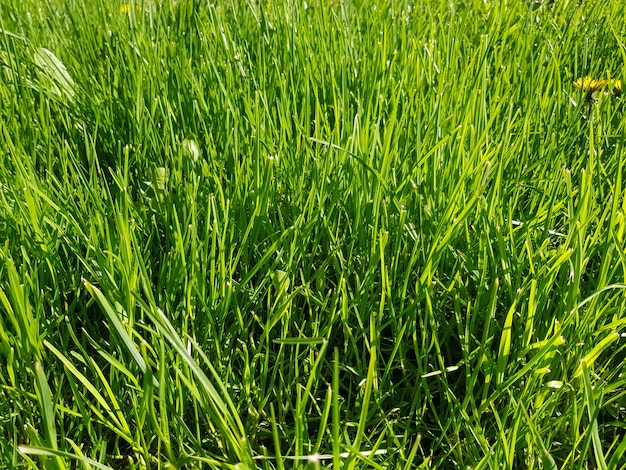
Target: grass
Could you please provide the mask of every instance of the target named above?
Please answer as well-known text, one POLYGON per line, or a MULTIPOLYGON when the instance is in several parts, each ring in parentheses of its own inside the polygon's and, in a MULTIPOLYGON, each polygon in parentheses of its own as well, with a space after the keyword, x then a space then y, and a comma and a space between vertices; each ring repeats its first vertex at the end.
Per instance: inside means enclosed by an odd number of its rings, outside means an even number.
POLYGON ((303 468, 626 468, 626 380, 622 366, 626 357, 626 203, 623 178, 626 135, 623 103, 615 80, 590 97, 572 84, 580 77, 623 79, 626 57, 622 7, 598 2, 379 0, 284 2, 169 0, 125 4, 98 0, 6 0, 0 10, 0 463, 6 468, 303 468))

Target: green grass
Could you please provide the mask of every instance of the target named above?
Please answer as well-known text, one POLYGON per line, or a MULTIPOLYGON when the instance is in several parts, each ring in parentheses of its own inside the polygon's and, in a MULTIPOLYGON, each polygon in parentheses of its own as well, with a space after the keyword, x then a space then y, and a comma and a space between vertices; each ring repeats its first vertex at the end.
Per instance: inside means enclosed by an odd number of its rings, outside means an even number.
POLYGON ((626 26, 620 2, 377 0, 244 1, 156 0, 129 4, 99 0, 4 0, 0 14, 0 466, 8 468, 262 468, 406 468, 626 468, 626 202, 622 169, 626 162, 624 104, 613 82, 589 100, 572 82, 581 76, 623 79, 626 59, 626 26))

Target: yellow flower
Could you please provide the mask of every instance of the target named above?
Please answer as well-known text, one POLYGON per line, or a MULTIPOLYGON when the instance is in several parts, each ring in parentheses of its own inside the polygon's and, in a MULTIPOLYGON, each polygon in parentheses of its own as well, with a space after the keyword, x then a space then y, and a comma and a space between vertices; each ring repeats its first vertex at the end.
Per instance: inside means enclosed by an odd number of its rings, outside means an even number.
POLYGON ((589 76, 579 78, 575 81, 573 83, 575 87, 581 89, 587 93, 588 95, 592 94, 601 89, 608 84, 613 81, 609 79, 602 79, 596 80, 589 76))
MULTIPOLYGON (((129 4, 123 4, 120 8, 120 13, 125 14, 130 14, 132 9, 131 5, 129 4)), ((135 5, 135 8, 136 12, 140 12, 141 10, 141 6, 139 5, 135 5)))

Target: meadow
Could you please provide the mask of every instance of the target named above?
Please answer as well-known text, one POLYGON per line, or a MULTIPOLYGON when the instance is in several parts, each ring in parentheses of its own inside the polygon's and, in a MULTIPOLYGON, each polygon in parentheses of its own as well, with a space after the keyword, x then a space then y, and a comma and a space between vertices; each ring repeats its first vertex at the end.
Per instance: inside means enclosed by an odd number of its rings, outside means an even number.
POLYGON ((621 2, 522 0, 148 0, 128 3, 104 0, 2 0, 0 14, 0 468, 85 469, 447 469, 451 468, 626 469, 626 189, 623 179, 626 133, 621 85, 626 65, 626 26, 621 2))

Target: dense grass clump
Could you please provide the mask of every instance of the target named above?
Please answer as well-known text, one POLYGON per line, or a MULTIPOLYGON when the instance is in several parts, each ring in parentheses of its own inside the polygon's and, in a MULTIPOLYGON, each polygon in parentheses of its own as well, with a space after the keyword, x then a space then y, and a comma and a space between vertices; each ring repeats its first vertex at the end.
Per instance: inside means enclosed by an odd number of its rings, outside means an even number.
POLYGON ((8 468, 626 468, 626 277, 625 122, 621 87, 626 57, 623 7, 599 2, 387 0, 232 1, 164 0, 125 3, 100 0, 4 0, 0 15, 0 466, 8 468))

